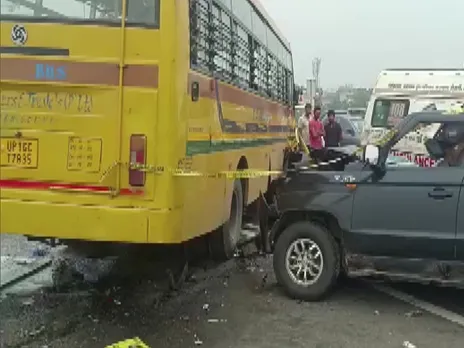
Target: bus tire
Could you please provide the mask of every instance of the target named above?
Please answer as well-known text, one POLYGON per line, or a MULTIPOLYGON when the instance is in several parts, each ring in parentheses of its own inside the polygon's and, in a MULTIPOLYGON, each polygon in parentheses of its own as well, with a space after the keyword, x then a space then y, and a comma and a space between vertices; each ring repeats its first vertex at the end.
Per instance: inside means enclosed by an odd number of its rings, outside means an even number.
POLYGON ((223 261, 233 258, 235 252, 240 238, 242 226, 244 202, 243 189, 240 180, 236 180, 234 181, 229 218, 224 224, 212 233, 209 242, 210 252, 213 259, 223 261))
POLYGON ((340 272, 340 256, 339 247, 330 233, 323 227, 311 222, 301 221, 293 224, 286 228, 278 238, 274 251, 273 262, 273 266, 277 281, 282 286, 284 291, 289 297, 300 300, 309 301, 317 301, 322 299, 328 294, 335 284, 340 272))

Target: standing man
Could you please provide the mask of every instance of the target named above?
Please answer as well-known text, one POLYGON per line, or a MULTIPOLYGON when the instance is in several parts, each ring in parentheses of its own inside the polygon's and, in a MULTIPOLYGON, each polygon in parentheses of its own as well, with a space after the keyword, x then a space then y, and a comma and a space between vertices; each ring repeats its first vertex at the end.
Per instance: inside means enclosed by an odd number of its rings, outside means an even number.
POLYGON ((311 118, 312 110, 312 105, 308 102, 305 106, 305 111, 303 115, 298 119, 298 123, 297 126, 302 138, 307 146, 309 147, 309 122, 311 118))
POLYGON ((328 113, 328 121, 325 125, 324 128, 325 132, 325 136, 324 138, 326 147, 339 147, 342 139, 342 129, 340 125, 335 119, 335 114, 334 110, 329 110, 328 113))
POLYGON ((314 112, 313 118, 309 122, 309 136, 311 152, 311 156, 314 160, 318 162, 323 160, 324 156, 324 150, 323 137, 325 136, 325 132, 324 127, 320 119, 321 111, 321 107, 315 107, 314 112))

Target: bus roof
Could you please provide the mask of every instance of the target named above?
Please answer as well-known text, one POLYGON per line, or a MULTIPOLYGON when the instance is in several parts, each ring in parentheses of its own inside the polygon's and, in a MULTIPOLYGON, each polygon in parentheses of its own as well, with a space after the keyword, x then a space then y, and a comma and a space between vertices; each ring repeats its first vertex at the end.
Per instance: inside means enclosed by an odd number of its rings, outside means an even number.
POLYGON ((444 72, 463 72, 464 70, 463 68, 439 68, 431 69, 433 68, 428 69, 414 68, 388 68, 390 69, 385 69, 384 72, 392 71, 403 72, 407 72, 409 71, 414 72, 418 71, 425 72, 433 72, 437 71, 444 72))
POLYGON ((372 93, 394 93, 410 95, 420 94, 441 95, 456 95, 464 93, 464 69, 387 69, 380 72, 375 88, 372 93))
POLYGON ((290 42, 289 42, 278 28, 276 24, 262 5, 260 1, 261 0, 249 0, 251 4, 257 11, 257 12, 261 14, 263 18, 267 23, 272 30, 277 36, 287 49, 291 52, 290 42))

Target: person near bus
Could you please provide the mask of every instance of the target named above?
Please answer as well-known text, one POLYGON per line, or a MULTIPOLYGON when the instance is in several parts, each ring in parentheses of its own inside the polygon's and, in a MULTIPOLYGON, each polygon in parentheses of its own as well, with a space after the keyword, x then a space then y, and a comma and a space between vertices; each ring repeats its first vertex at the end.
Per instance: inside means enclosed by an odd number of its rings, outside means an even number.
POLYGON ((323 124, 320 119, 321 113, 321 107, 314 107, 313 117, 309 121, 309 144, 311 153, 311 157, 317 162, 321 162, 324 158, 324 140, 325 132, 323 124))
POLYGON ((324 138, 326 147, 339 147, 342 139, 342 129, 340 125, 335 118, 335 114, 334 110, 329 110, 327 116, 328 114, 328 122, 324 125, 325 134, 324 138))
POLYGON ((305 106, 305 111, 303 115, 298 119, 298 130, 303 140, 308 147, 309 147, 309 122, 311 118, 312 114, 312 105, 308 102, 305 106))

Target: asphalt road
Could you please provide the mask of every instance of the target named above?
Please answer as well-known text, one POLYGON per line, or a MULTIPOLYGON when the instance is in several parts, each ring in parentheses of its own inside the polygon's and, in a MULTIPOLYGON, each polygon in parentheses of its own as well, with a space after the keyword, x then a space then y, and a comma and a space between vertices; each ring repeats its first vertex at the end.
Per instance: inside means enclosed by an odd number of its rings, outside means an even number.
MULTIPOLYGON (((396 347, 444 347, 448 348, 461 347, 464 340, 464 331, 463 327, 428 313, 377 291, 364 281, 350 280, 339 286, 331 297, 324 302, 314 303, 302 303, 286 298, 276 284, 272 271, 270 257, 262 257, 250 260, 234 260, 214 269, 195 273, 196 277, 186 284, 184 289, 166 298, 160 298, 156 284, 148 282, 128 285, 125 290, 110 288, 107 292, 97 294, 84 290, 67 293, 54 293, 41 289, 47 282, 47 274, 41 274, 30 280, 29 284, 0 302, 2 347, 75 348, 101 348, 113 343, 136 336, 151 347, 183 348, 196 346, 217 348, 238 347, 244 348, 303 347, 331 348, 396 347)), ((439 304, 447 298, 444 304, 462 312, 462 292, 444 289, 399 284, 394 286, 439 304)))

